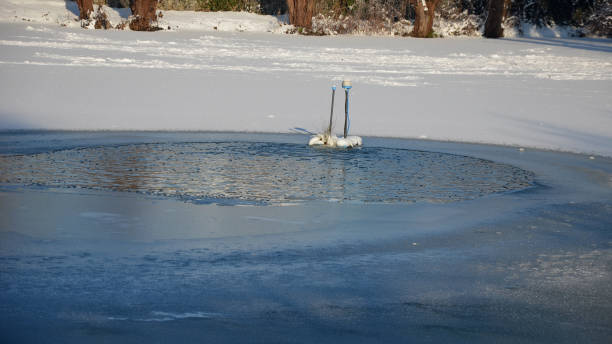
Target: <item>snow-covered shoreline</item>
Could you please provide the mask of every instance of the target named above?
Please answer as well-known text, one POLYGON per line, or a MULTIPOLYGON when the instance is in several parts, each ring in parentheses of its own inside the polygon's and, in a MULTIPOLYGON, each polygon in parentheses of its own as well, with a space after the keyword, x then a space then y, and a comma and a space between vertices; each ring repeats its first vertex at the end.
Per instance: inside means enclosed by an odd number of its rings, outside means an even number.
MULTIPOLYGON (((295 28, 288 24, 287 15, 272 16, 245 12, 217 12, 161 10, 161 15, 158 19, 158 26, 163 30, 175 31, 224 32, 261 32, 281 34, 296 32, 295 28)), ((0 3, 0 22, 13 23, 25 22, 27 23, 76 28, 80 28, 83 24, 78 18, 78 7, 74 1, 62 0, 5 0, 0 3)), ((553 24, 541 27, 530 23, 523 23, 517 27, 504 27, 505 36, 509 38, 529 37, 534 38, 568 38, 585 35, 584 30, 575 27, 553 24)), ((460 32, 465 23, 459 21, 436 18, 434 25, 435 34, 445 38, 461 38, 478 36, 482 33, 482 29, 473 31, 469 34, 460 32)), ((121 25, 122 29, 129 31, 129 27, 125 24, 131 14, 130 9, 105 6, 100 6, 113 28, 121 25)), ((408 24, 397 30, 384 30, 380 32, 364 32, 357 30, 349 35, 353 36, 388 36, 401 35, 410 32, 412 26, 408 24)), ((319 33, 326 32, 333 35, 334 30, 322 28, 319 33)), ((331 19, 322 16, 322 26, 331 19)), ((95 29, 93 20, 86 28, 95 29)), ((474 21, 470 25, 480 25, 474 21)))

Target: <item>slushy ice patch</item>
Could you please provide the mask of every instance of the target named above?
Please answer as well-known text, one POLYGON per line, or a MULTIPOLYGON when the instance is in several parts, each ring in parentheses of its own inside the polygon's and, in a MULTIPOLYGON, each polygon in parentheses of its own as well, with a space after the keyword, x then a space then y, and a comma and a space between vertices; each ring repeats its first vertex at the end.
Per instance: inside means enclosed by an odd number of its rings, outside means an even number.
POLYGON ((522 189, 532 185, 532 173, 510 165, 464 156, 432 152, 370 147, 344 151, 314 148, 293 144, 234 142, 177 143, 138 144, 65 150, 39 154, 7 156, 0 157, 0 183, 138 192, 173 197, 193 202, 214 202, 226 200, 267 204, 312 200, 330 200, 368 202, 446 202, 477 198, 489 194, 522 189))

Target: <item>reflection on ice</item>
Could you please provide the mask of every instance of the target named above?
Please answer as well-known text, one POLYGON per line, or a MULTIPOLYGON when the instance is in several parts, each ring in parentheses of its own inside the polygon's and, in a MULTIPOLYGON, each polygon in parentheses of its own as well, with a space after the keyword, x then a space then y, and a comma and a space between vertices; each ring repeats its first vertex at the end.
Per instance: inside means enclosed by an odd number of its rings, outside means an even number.
POLYGON ((202 311, 193 312, 177 313, 158 311, 154 311, 150 313, 150 317, 144 318, 136 318, 132 319, 127 317, 122 317, 112 316, 107 318, 108 320, 115 321, 130 321, 128 320, 143 322, 162 322, 178 320, 185 319, 201 319, 218 318, 223 316, 219 313, 201 312, 202 311))
POLYGON ((173 197, 197 203, 216 202, 252 202, 258 204, 272 203, 276 204, 310 200, 330 200, 368 202, 446 202, 476 198, 487 194, 521 189, 530 186, 533 178, 531 173, 515 167, 475 158, 441 153, 368 147, 344 151, 317 149, 294 144, 227 142, 183 143, 139 144, 66 150, 30 155, 0 157, 0 182, 4 183, 138 192, 173 197))

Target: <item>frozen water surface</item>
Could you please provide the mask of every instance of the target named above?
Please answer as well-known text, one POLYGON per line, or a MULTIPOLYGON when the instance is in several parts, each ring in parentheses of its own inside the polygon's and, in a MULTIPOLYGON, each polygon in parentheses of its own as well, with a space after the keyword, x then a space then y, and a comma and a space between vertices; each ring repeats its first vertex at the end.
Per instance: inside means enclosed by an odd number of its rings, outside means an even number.
POLYGON ((0 187, 0 342, 124 343, 159 342, 281 342, 377 343, 384 342, 539 343, 608 342, 612 335, 612 166, 611 158, 507 147, 427 141, 367 138, 365 149, 349 151, 312 150, 305 147, 307 136, 217 133, 127 132, 5 132, 0 134, 3 183, 0 187), (405 200, 382 199, 393 186, 412 185, 410 175, 437 175, 426 187, 435 195, 446 182, 454 191, 453 202, 429 202, 395 190, 405 200), (257 185, 241 186, 248 170, 264 179, 293 175, 308 179, 311 189, 282 180, 267 194, 260 196, 274 178, 257 185), (203 181, 214 172, 222 174, 232 197, 245 202, 222 202, 215 198, 222 182, 209 189, 203 181), (317 184, 318 176, 328 185, 348 185, 336 202, 328 202, 331 191, 317 184), (470 182, 478 192, 459 189, 456 179, 460 172, 471 173, 470 182), (113 175, 124 179, 136 172, 139 182, 113 184, 113 175), (193 198, 185 203, 168 189, 193 198), (499 186, 509 184, 515 192, 500 192, 499 186), (220 167, 223 160, 236 172, 232 174, 220 167), (298 196, 285 203, 284 195, 292 192, 298 196), (212 203, 192 202, 212 196, 212 203), (370 188, 362 179, 371 179, 376 188, 370 188), (155 173, 168 174, 153 183, 155 173), (158 194, 152 184, 167 190, 158 194), (199 182, 190 185, 190 174, 199 182), (17 183, 17 170, 23 171, 17 183))

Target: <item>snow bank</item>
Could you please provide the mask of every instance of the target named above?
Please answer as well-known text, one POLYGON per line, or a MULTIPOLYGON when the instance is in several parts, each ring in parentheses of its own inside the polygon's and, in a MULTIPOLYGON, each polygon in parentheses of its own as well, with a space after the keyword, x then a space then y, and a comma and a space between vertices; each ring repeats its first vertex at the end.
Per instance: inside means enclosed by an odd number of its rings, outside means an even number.
MULTIPOLYGON (((213 12, 173 11, 163 11, 163 16, 158 20, 159 26, 167 30, 226 31, 235 32, 263 32, 284 33, 293 26, 286 25, 286 18, 282 16, 259 15, 245 12, 213 12)), ((0 22, 22 22, 39 24, 53 24, 68 27, 78 28, 82 25, 78 19, 78 9, 76 2, 57 0, 3 0, 0 4, 0 22)), ((130 9, 121 9, 102 6, 102 7, 113 27, 128 19, 131 13, 130 9)))
POLYGON ((202 12, 180 11, 165 11, 162 18, 159 19, 159 25, 163 28, 169 28, 176 30, 211 31, 242 32, 263 32, 284 33, 293 26, 286 25, 284 16, 279 17, 242 12, 202 12))
POLYGON ((58 0, 2 0, 0 3, 0 22, 26 22, 33 23, 56 24, 66 26, 79 27, 78 18, 78 8, 75 2, 58 0))
POLYGON ((529 23, 522 23, 518 26, 504 26, 504 36, 508 38, 526 37, 533 38, 567 38, 580 36, 580 32, 575 28, 567 26, 559 26, 555 25, 545 26, 539 26, 529 23))

